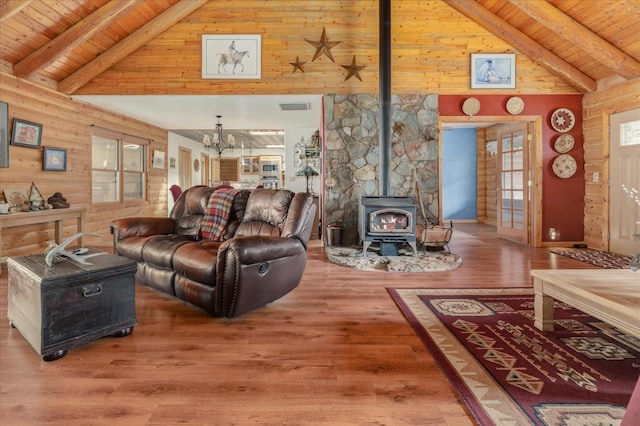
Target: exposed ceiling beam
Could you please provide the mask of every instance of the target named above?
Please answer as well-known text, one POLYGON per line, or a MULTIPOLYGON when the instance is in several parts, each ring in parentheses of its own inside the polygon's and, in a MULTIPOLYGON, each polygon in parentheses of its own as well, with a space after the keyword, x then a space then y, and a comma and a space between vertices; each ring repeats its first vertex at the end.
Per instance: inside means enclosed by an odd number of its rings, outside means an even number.
POLYGON ((0 3, 0 23, 2 23, 9 19, 29 6, 34 0, 2 0, 0 3))
POLYGON ((506 22, 495 15, 487 9, 474 1, 462 0, 442 0, 446 3, 509 44, 519 50, 554 74, 560 77, 570 85, 583 93, 596 91, 597 87, 596 81, 563 60, 506 22))
POLYGON ((633 58, 598 36, 570 17, 547 2, 532 2, 528 0, 507 0, 521 11, 588 54, 600 63, 628 80, 640 76, 640 63, 633 58))
POLYGON ((14 74, 18 77, 27 78, 41 70, 89 39, 95 34, 105 28, 135 7, 139 5, 138 0, 112 0, 91 14, 75 24, 66 31, 39 48, 14 65, 14 74))
POLYGON ((69 95, 115 64, 129 55, 197 9, 210 0, 190 0, 178 2, 116 44, 93 60, 74 72, 58 84, 58 91, 69 95))

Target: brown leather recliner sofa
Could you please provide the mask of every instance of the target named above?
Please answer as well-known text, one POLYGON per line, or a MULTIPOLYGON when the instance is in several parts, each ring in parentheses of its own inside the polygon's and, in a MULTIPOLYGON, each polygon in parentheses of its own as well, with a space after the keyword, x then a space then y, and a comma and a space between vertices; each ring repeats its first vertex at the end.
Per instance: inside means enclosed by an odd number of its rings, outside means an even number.
POLYGON ((206 212, 210 212, 209 200, 214 188, 199 186, 184 191, 177 200, 168 218, 156 217, 135 217, 118 219, 111 222, 110 229, 114 239, 114 253, 137 261, 136 281, 200 307, 212 314, 222 317, 235 317, 267 304, 285 295, 299 284, 306 264, 307 249, 315 212, 312 196, 307 193, 296 193, 286 190, 261 189, 241 190, 234 194, 219 242, 202 238, 202 225, 206 212))

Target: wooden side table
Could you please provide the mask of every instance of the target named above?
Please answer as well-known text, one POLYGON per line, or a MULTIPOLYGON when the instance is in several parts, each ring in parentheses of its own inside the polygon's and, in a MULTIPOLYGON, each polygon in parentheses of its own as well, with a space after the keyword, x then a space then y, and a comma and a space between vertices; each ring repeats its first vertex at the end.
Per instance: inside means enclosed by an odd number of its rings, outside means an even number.
MULTIPOLYGON (((104 253, 86 260, 92 265, 84 265, 62 257, 50 267, 46 264, 44 254, 8 258, 8 307, 7 314, 12 327, 16 328, 42 358, 46 361, 56 360, 66 355, 68 349, 107 336, 123 337, 129 335, 136 324, 135 311, 135 284, 134 279, 137 263, 122 257, 104 253)), ((97 253, 95 249, 88 253, 97 253)))
MULTIPOLYGON (((63 231, 63 225, 62 221, 68 219, 76 219, 77 232, 84 232, 85 211, 85 207, 69 207, 71 208, 56 209, 28 212, 22 212, 0 215, 0 260, 2 257, 2 248, 1 235, 3 229, 30 225, 42 223, 54 223, 55 228, 55 240, 59 245, 62 241, 63 231)), ((78 244, 82 245, 82 239, 78 239, 78 244)), ((0 273, 2 273, 2 266, 0 262, 0 273)))

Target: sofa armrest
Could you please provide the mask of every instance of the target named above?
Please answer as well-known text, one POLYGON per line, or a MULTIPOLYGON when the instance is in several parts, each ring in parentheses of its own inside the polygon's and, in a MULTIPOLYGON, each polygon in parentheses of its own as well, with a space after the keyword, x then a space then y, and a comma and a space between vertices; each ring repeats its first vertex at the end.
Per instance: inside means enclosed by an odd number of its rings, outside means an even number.
POLYGON ((136 236, 141 237, 163 234, 172 234, 175 230, 176 222, 170 218, 156 217, 132 217, 130 218, 123 218, 112 221, 110 225, 110 231, 114 236, 114 240, 120 240, 124 238, 136 236))
POLYGON ((256 235, 236 237, 223 243, 218 250, 216 280, 216 304, 215 308, 217 316, 235 317, 267 304, 285 295, 299 284, 306 264, 307 253, 304 244, 297 238, 288 238, 275 236, 256 235))

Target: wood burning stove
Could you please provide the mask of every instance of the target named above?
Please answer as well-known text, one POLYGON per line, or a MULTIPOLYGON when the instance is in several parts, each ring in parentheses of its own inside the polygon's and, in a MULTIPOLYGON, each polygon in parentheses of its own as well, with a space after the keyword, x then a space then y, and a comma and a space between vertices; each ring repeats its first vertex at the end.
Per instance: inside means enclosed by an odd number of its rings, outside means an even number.
POLYGON ((379 196, 363 196, 360 201, 359 210, 359 234, 363 244, 363 256, 365 256, 369 245, 374 242, 380 243, 381 255, 398 255, 398 243, 408 243, 412 248, 415 256, 417 256, 416 235, 416 207, 411 197, 379 196))

